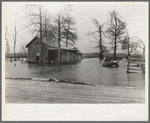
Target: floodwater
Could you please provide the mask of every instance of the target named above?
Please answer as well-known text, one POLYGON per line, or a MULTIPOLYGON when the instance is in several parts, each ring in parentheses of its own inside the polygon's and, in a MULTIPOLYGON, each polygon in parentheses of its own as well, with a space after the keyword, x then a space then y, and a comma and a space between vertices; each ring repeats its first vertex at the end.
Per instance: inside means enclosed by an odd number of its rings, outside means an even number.
POLYGON ((50 65, 38 66, 34 64, 29 64, 25 62, 17 61, 10 62, 9 60, 6 60, 6 77, 15 77, 19 78, 26 77, 47 78, 57 78, 62 79, 75 81, 88 83, 101 85, 116 86, 138 87, 145 87, 145 74, 141 73, 126 73, 126 67, 127 62, 122 60, 123 61, 119 61, 119 67, 117 68, 112 68, 102 67, 102 61, 101 61, 97 58, 91 58, 89 59, 84 59, 81 61, 74 63, 68 64, 54 65, 50 65), (16 66, 14 65, 15 63, 16 65, 16 66))

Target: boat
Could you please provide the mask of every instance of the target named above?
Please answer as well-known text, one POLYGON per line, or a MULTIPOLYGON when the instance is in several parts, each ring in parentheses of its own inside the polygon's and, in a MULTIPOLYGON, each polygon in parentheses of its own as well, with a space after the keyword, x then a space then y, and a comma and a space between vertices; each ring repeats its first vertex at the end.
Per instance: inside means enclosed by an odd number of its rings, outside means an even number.
POLYGON ((102 64, 103 67, 119 67, 119 63, 118 65, 119 61, 116 60, 104 59, 104 62, 102 64))

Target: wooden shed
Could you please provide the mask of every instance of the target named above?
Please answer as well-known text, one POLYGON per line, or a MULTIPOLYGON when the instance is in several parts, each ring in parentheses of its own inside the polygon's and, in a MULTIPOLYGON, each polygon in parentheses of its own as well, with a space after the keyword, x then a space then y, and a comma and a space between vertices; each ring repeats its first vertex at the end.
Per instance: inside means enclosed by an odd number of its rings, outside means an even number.
MULTIPOLYGON (((57 41, 52 40, 45 38, 43 38, 42 41, 43 57, 43 62, 46 63, 56 63, 58 58, 58 48, 57 41)), ((82 60, 82 53, 76 48, 70 48, 61 46, 61 63, 67 63, 76 62, 74 61, 82 60)), ((39 62, 40 48, 40 40, 37 36, 33 38, 26 46, 27 49, 28 47, 28 62, 30 63, 34 63, 39 62)))

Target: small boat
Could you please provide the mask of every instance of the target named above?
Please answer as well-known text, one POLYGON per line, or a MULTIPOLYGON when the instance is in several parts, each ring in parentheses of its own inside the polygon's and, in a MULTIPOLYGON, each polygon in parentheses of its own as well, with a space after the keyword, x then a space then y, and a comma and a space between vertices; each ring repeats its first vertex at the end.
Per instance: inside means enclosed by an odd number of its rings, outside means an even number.
POLYGON ((115 60, 112 60, 104 59, 104 62, 102 64, 103 67, 119 67, 119 63, 118 65, 119 61, 115 60))

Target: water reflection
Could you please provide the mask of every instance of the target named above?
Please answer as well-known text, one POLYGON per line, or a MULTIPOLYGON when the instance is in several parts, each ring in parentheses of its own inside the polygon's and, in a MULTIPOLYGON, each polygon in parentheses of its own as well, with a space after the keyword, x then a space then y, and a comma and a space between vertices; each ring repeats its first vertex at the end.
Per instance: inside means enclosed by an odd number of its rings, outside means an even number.
POLYGON ((100 60, 97 58, 93 58, 91 59, 83 59, 82 61, 74 63, 68 64, 54 65, 50 65, 38 66, 34 64, 30 64, 23 62, 19 61, 13 62, 6 61, 6 77, 31 77, 48 78, 55 77, 53 78, 67 79, 75 81, 79 81, 88 83, 101 84, 99 85, 127 86, 140 86, 144 87, 145 74, 141 73, 135 73, 127 74, 126 71, 126 61, 120 61, 119 63, 119 67, 117 68, 112 68, 102 67, 102 60, 100 60), (14 66, 14 63, 16 63, 16 66, 14 66))

